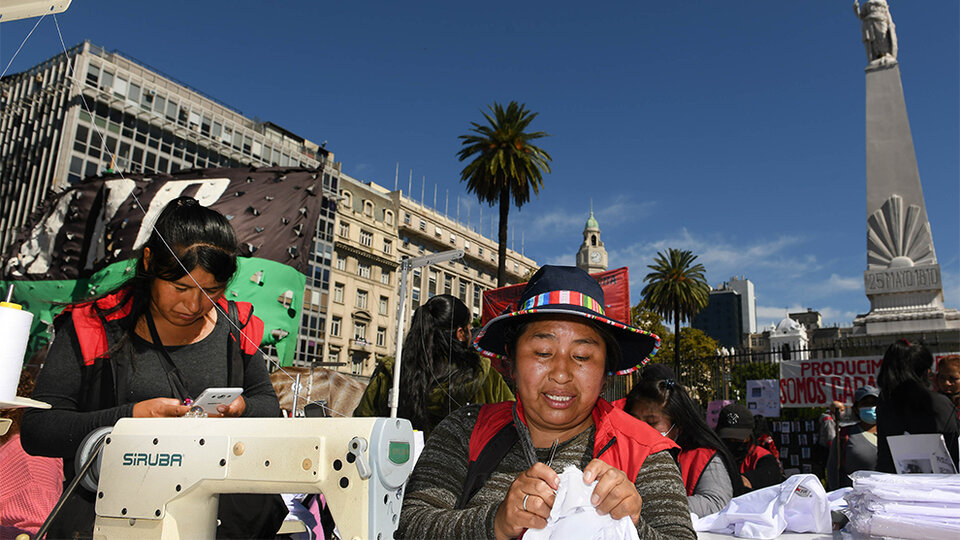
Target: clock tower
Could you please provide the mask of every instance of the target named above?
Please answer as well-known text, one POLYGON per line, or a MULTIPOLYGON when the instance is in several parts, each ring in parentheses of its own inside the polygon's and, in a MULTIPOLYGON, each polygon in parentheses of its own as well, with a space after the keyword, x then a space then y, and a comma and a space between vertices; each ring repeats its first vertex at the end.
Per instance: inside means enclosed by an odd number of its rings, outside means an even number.
POLYGON ((607 254, 603 242, 600 237, 601 231, 591 209, 590 215, 585 225, 583 232, 583 241, 577 254, 576 265, 579 268, 589 273, 595 273, 605 271, 608 265, 607 254))

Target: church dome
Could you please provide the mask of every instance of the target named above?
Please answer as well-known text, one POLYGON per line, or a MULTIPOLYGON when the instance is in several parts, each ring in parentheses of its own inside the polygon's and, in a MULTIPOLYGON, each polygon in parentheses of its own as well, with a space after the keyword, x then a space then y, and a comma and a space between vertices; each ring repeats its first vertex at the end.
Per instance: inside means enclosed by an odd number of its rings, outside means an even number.
POLYGON ((590 215, 585 225, 585 229, 599 229, 599 225, 597 221, 594 217, 593 212, 591 211, 590 215))
POLYGON ((787 317, 780 321, 774 332, 778 334, 797 334, 801 332, 802 326, 794 319, 787 317))

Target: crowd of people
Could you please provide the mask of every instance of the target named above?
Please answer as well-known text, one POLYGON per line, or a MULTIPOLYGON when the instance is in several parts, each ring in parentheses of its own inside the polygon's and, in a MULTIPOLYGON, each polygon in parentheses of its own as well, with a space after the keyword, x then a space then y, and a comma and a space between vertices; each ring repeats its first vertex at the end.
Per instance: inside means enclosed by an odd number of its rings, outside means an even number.
MULTIPOLYGON (((397 538, 513 538, 548 525, 562 473, 572 466, 592 490, 591 504, 613 522, 628 521, 641 538, 697 538, 690 518, 718 512, 734 497, 785 480, 777 449, 763 420, 736 402, 721 409, 716 429, 709 426, 700 407, 667 366, 647 363, 659 345, 659 337, 606 316, 603 289, 586 273, 574 267, 544 266, 528 282, 515 309, 491 320, 473 338, 470 310, 451 295, 437 295, 415 310, 405 341, 398 414, 425 434, 425 446, 406 485, 397 538), (611 404, 600 396, 609 375, 641 372, 628 396, 611 404), (491 365, 492 357, 500 360, 512 385, 491 365)), ((89 432, 127 417, 174 417, 188 413, 190 400, 209 387, 243 387, 242 397, 218 408, 218 417, 282 415, 258 347, 264 328, 248 303, 225 300, 224 293, 237 268, 237 238, 226 217, 183 196, 164 208, 137 259, 134 277, 110 292, 66 308, 55 322, 56 332, 32 395, 52 408, 26 410, 12 434, 0 439, 0 471, 15 458, 29 463, 46 485, 30 485, 47 511, 60 492, 60 481, 74 478, 76 451, 89 432)), ((860 469, 894 472, 887 437, 905 433, 942 433, 955 464, 960 420, 960 356, 943 357, 935 377, 930 373, 934 358, 924 346, 900 340, 887 349, 877 379, 879 388, 868 386, 855 391, 852 422, 838 402, 821 419, 828 488, 850 485, 849 475, 860 469)), ((278 496, 230 494, 220 496, 218 537, 272 537, 287 510, 278 496)), ((93 528, 95 494, 81 489, 71 496, 50 529, 50 537, 90 537, 93 528)), ((354 416, 388 416, 394 365, 388 357, 378 364, 354 416)), ((11 517, 7 491, 0 488, 0 526, 36 533, 38 515, 11 517)))

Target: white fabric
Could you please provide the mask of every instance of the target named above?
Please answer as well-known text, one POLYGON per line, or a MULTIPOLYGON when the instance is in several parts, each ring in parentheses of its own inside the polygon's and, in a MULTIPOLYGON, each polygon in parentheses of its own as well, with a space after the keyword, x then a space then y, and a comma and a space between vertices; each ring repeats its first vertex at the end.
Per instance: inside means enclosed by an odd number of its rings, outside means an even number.
POLYGON ((766 539, 775 538, 786 531, 802 533, 830 533, 832 529, 829 505, 825 492, 818 478, 811 474, 801 474, 792 476, 780 484, 760 489, 732 499, 722 511, 694 520, 695 531, 726 533, 745 538, 766 539))
POLYGON ((639 540, 637 529, 628 516, 615 521, 611 516, 598 514, 590 499, 597 482, 586 485, 583 480, 583 473, 575 466, 567 466, 560 475, 560 482, 546 527, 542 529, 528 529, 523 536, 525 540, 559 540, 563 539, 580 540, 639 540))
POLYGON ((859 471, 851 475, 854 487, 845 497, 849 507, 845 512, 851 521, 845 530, 861 534, 925 540, 953 540, 960 537, 960 474, 916 474, 898 475, 867 471, 859 471))

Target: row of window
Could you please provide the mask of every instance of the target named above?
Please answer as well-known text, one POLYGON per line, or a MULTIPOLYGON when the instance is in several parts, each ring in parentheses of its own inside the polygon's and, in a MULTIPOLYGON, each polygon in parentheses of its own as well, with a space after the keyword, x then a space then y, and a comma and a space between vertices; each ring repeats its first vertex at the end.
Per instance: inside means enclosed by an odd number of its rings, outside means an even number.
MULTIPOLYGON (((444 229, 438 226, 434 226, 434 237, 443 240, 445 233, 444 229)), ((464 239, 463 244, 463 248, 465 252, 470 252, 473 246, 469 240, 464 239)), ((418 227, 422 232, 427 232, 427 223, 424 219, 420 219, 418 227)), ((411 225, 412 219, 412 215, 408 212, 404 212, 404 224, 411 225)), ((485 250, 481 245, 476 246, 477 253, 476 254, 479 258, 483 258, 485 254, 485 250)), ((453 245, 457 245, 457 236, 451 232, 448 238, 449 244, 453 245)), ((498 254, 494 251, 489 251, 489 258, 491 262, 496 262, 498 254)), ((513 262, 514 273, 519 275, 520 267, 518 262, 513 262)), ((422 244, 418 244, 420 253, 424 253, 424 248, 422 244)), ((404 245, 406 246, 409 242, 409 238, 404 235, 404 245)))
MULTIPOLYGON (((357 289, 354 304, 354 308, 366 310, 368 307, 368 300, 369 294, 367 290, 357 289)), ((340 304, 344 304, 345 285, 342 283, 335 283, 333 289, 333 302, 340 304)), ((388 316, 389 312, 389 298, 385 296, 380 296, 378 306, 378 314, 382 316, 388 316)))
MULTIPOLYGON (((368 322, 357 320, 353 322, 353 339, 357 341, 366 342, 368 322)), ((343 323, 341 317, 333 316, 330 322, 330 337, 341 337, 343 323)), ((387 329, 384 327, 378 327, 377 329, 375 345, 378 347, 386 347, 387 339, 387 329)))
POLYGON ((309 166, 298 157, 268 143, 260 134, 256 134, 197 106, 186 102, 180 103, 176 96, 169 96, 140 84, 137 80, 108 66, 101 67, 98 63, 91 61, 88 65, 86 84, 140 109, 156 118, 168 121, 197 132, 256 160, 281 166, 309 166))
MULTIPOLYGON (((373 202, 367 199, 362 199, 362 212, 365 216, 376 219, 375 215, 375 206, 373 202)), ((343 190, 340 192, 344 207, 353 209, 353 197, 351 191, 343 190)), ((388 225, 392 226, 394 223, 393 211, 388 209, 383 209, 383 221, 388 225)))
MULTIPOLYGON (((373 248, 374 236, 372 232, 360 229, 359 234, 359 242, 362 246, 373 248)), ((338 235, 349 240, 350 236, 350 223, 341 221, 338 228, 338 235)), ((391 255, 393 251, 393 243, 391 239, 383 238, 381 249, 385 255, 391 255)))
MULTIPOLYGON (((455 276, 450 274, 443 274, 443 294, 455 295, 465 304, 469 306, 471 303, 468 299, 468 281, 460 278, 455 294, 454 287, 454 280, 455 276)), ((411 294, 413 309, 419 307, 421 298, 422 278, 421 270, 413 269, 412 292, 411 294)), ((437 294, 438 273, 431 270, 428 273, 426 296, 427 299, 431 298, 437 294)), ((473 283, 472 291, 472 304, 474 308, 480 309, 483 290, 481 285, 477 283, 473 283)))

